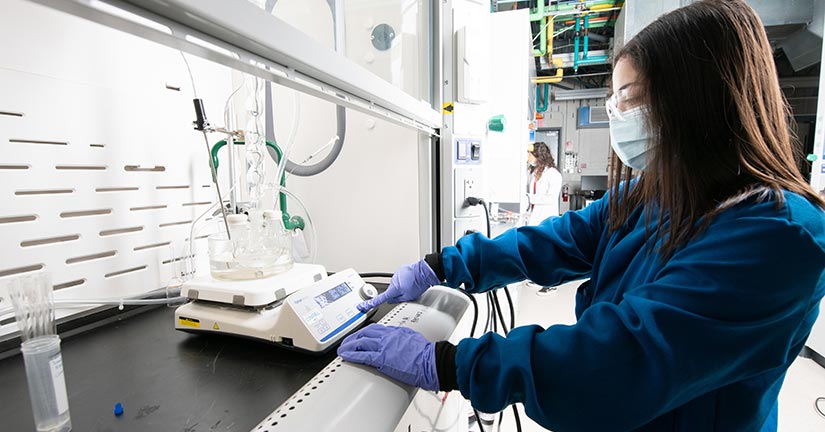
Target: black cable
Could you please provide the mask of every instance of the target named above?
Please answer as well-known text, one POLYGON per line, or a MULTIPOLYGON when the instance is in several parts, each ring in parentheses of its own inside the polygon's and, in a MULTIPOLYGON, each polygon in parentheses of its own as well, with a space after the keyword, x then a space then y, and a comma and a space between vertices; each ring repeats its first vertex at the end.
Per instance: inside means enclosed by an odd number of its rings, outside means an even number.
MULTIPOLYGON (((502 314, 499 300, 495 291, 487 293, 490 294, 493 301, 493 307, 497 314, 498 318, 502 325, 502 328, 506 336, 509 332, 502 314)), ((504 288, 510 308, 511 318, 510 330, 514 327, 514 313, 512 299, 506 286, 504 288)), ((517 408, 515 404, 512 405, 517 432, 521 432, 520 416, 517 408)))
POLYGON ((363 278, 371 278, 378 277, 391 278, 393 275, 393 273, 373 272, 369 272, 365 273, 359 273, 359 276, 363 278))
POLYGON ((487 306, 487 316, 485 326, 483 333, 484 334, 485 334, 490 330, 491 326, 491 319, 490 321, 491 315, 491 304, 489 301, 489 297, 487 297, 486 308, 487 306))
POLYGON ((495 291, 493 291, 492 296, 497 313, 499 319, 501 323, 505 336, 509 334, 509 330, 506 324, 501 310, 501 306, 499 300, 495 291))
POLYGON ((456 289, 462 293, 470 299, 473 305, 474 310, 474 314, 470 337, 474 337, 476 329, 478 319, 479 311, 476 299, 473 296, 473 295, 461 289, 456 289))
POLYGON ((494 302, 492 300, 491 293, 487 291, 486 295, 488 306, 489 316, 488 314, 488 319, 490 322, 490 327, 492 332, 497 333, 498 330, 497 325, 495 306, 494 302))
POLYGON ((521 432, 522 431, 521 426, 520 417, 516 404, 512 404, 514 405, 511 405, 512 409, 513 409, 517 432, 521 432))
POLYGON ((473 206, 480 205, 484 208, 486 221, 487 235, 488 238, 491 238, 491 224, 489 212, 486 202, 481 198, 471 197, 465 198, 465 204, 468 206, 473 206))
POLYGON ((497 310, 495 301, 494 301, 492 295, 493 297, 492 291, 487 294, 489 294, 488 301, 490 301, 492 306, 491 309, 493 313, 492 315, 493 327, 493 331, 498 334, 498 322, 497 315, 498 311, 497 310))
MULTIPOLYGON (((497 302, 493 301, 492 305, 493 317, 492 315, 493 325, 493 330, 497 334, 499 330, 497 317, 496 316, 498 312, 496 303, 497 302)), ((492 301, 493 297, 493 296, 492 292, 490 292, 490 298, 492 301)))
POLYGON ((487 237, 492 239, 491 234, 491 224, 489 211, 486 203, 482 198, 479 202, 482 207, 484 208, 486 219, 487 237))
POLYGON ((515 325, 514 310, 514 305, 508 287, 503 287, 509 305, 510 317, 510 330, 514 329, 515 325))
POLYGON ((479 427, 479 431, 482 432, 484 432, 483 424, 482 423, 481 418, 478 411, 473 407, 473 411, 476 419, 476 421, 479 427))
POLYGON ((825 402, 825 397, 818 397, 815 401, 814 403, 814 407, 816 411, 821 417, 825 418, 825 412, 823 412, 823 408, 821 407, 820 406, 820 402, 825 402))

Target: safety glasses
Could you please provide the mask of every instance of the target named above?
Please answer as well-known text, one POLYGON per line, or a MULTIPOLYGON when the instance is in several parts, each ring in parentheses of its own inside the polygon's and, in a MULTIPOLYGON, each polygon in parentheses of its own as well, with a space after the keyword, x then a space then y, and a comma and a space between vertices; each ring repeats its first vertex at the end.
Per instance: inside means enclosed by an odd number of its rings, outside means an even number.
POLYGON ((634 82, 621 88, 610 96, 606 103, 606 108, 608 116, 610 120, 626 120, 626 114, 643 105, 643 98, 638 95, 639 87, 634 82))

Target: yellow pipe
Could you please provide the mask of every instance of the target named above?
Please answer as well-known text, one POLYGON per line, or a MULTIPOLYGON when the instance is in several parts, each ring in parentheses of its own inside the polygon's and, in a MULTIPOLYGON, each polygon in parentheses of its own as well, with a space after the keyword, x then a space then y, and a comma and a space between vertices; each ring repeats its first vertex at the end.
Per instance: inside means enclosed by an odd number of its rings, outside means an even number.
POLYGON ((554 76, 535 78, 532 82, 536 84, 551 83, 557 83, 563 80, 563 58, 552 58, 552 64, 556 66, 556 73, 554 76))
POLYGON ((612 9, 614 5, 608 4, 602 4, 600 5, 595 5, 590 8, 591 11, 596 12, 608 9, 612 9))

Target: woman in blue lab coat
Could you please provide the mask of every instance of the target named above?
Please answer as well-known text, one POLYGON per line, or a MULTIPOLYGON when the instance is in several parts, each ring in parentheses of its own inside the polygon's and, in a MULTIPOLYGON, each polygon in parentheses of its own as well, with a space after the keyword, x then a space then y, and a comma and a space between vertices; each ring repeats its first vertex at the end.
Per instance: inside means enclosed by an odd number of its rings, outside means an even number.
POLYGON ((576 325, 526 326, 513 329, 506 338, 493 334, 462 340, 457 347, 445 342, 432 343, 410 329, 372 325, 346 339, 338 350, 344 360, 368 364, 398 380, 430 390, 459 390, 479 411, 497 412, 514 403, 523 403, 528 416, 553 431, 775 431, 777 427, 777 397, 787 369, 804 346, 825 291, 825 202, 803 179, 793 155, 788 109, 780 90, 771 50, 760 18, 741 0, 704 0, 666 14, 648 26, 616 53, 609 105, 611 144, 615 152, 611 189, 606 197, 582 210, 547 220, 538 226, 513 229, 492 240, 473 233, 417 263, 398 269, 387 291, 361 308, 417 298, 429 285, 443 284, 477 294, 527 278, 546 286, 589 277, 591 282, 576 293, 576 325))

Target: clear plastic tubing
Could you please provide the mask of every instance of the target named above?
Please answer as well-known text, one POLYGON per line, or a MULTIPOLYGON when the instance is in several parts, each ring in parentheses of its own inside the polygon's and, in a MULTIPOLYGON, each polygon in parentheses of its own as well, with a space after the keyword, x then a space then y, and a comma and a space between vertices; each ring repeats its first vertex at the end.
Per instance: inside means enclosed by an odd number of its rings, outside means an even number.
POLYGON ((33 414, 37 432, 67 432, 72 430, 68 400, 60 348, 60 338, 56 335, 46 335, 27 340, 21 344, 33 414))
MULTIPOLYGON (((147 299, 79 299, 54 300, 54 304, 56 308, 71 308, 71 306, 111 305, 119 306, 160 305, 174 303, 182 303, 188 300, 188 298, 179 296, 165 298, 147 299)), ((12 308, 0 309, 0 317, 15 313, 12 308)))
POLYGON ((305 205, 302 200, 285 188, 280 186, 276 186, 275 189, 276 197, 278 193, 283 192, 288 196, 294 199, 299 205, 303 210, 306 216, 312 238, 310 262, 313 263, 315 262, 317 255, 317 233, 309 211, 305 205))

